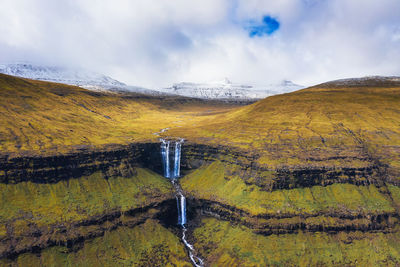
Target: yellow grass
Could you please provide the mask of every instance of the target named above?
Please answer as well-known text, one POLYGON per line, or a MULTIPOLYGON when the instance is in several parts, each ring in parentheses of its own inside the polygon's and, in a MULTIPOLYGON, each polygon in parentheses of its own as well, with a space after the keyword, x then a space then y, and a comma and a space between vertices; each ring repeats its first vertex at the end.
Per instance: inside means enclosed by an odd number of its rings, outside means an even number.
POLYGON ((17 152, 25 150, 38 152, 51 149, 61 152, 69 151, 73 145, 90 145, 99 146, 112 143, 125 144, 135 142, 156 141, 158 137, 153 134, 165 128, 181 127, 187 125, 194 125, 204 120, 215 117, 219 113, 231 109, 233 106, 180 98, 169 97, 155 98, 136 94, 96 93, 77 87, 60 84, 23 79, 0 74, 0 149, 4 152, 17 152))

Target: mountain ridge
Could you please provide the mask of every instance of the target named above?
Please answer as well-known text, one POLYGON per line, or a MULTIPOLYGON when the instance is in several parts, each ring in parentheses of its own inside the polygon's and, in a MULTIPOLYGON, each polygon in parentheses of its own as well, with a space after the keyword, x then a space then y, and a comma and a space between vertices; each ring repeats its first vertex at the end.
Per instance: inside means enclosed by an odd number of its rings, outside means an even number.
POLYGON ((380 87, 396 87, 400 86, 400 76, 364 76, 366 77, 352 78, 347 78, 334 80, 326 82, 309 87, 310 88, 329 88, 350 87, 371 87, 375 86, 380 87))
POLYGON ((75 70, 64 67, 52 66, 48 66, 38 65, 27 63, 15 63, 11 64, 0 64, 0 73, 11 75, 19 77, 27 78, 39 80, 62 83, 73 85, 82 86, 92 85, 115 86, 124 86, 127 85, 110 77, 105 75, 90 71, 82 70, 75 70))
POLYGON ((233 83, 227 78, 222 81, 218 81, 206 83, 183 82, 175 83, 171 86, 166 88, 162 88, 161 91, 172 94, 190 97, 194 97, 204 99, 215 99, 248 100, 258 100, 273 95, 295 91, 304 88, 304 86, 298 85, 290 81, 285 80, 278 84, 260 85, 233 83))

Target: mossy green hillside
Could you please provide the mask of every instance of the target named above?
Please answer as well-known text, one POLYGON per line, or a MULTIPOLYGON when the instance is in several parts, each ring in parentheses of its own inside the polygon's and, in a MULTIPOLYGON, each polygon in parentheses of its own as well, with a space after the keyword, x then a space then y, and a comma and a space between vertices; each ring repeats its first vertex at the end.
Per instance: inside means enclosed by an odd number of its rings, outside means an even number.
POLYGON ((213 218, 204 218, 200 227, 196 228, 194 232, 195 246, 210 266, 396 266, 400 264, 400 233, 398 232, 388 234, 380 233, 346 232, 341 232, 337 234, 300 232, 296 234, 271 235, 267 236, 254 234, 251 229, 238 225, 233 225, 225 221, 220 221, 213 218))
POLYGON ((177 236, 153 220, 148 220, 144 223, 133 228, 122 227, 106 233, 102 236, 84 242, 81 248, 72 250, 62 246, 57 246, 45 249, 38 254, 32 254, 28 253, 18 256, 15 261, 4 259, 0 261, 0 266, 44 266, 48 267, 52 266, 56 267, 61 266, 185 266, 190 267, 191 265, 183 245, 177 236))
POLYGON ((366 186, 358 186, 350 184, 335 184, 327 186, 315 186, 304 188, 297 188, 289 190, 284 190, 266 191, 255 185, 247 185, 240 176, 230 174, 230 170, 236 166, 216 161, 209 165, 203 166, 181 179, 181 186, 190 195, 198 199, 202 199, 214 201, 235 207, 245 211, 252 215, 288 215, 292 216, 299 215, 335 214, 345 216, 370 215, 377 215, 387 213, 395 213, 396 210, 392 201, 389 196, 380 192, 374 185, 366 186))
POLYGON ((393 201, 398 208, 398 209, 400 213, 400 187, 392 185, 388 185, 388 189, 392 199, 393 199, 393 201))
POLYGON ((2 227, 0 233, 5 234, 3 226, 7 225, 14 230, 13 236, 23 232, 27 224, 32 224, 38 227, 52 225, 58 223, 70 224, 76 222, 87 220, 94 216, 99 216, 117 211, 123 212, 161 202, 172 197, 173 189, 170 182, 156 173, 145 169, 137 168, 134 177, 111 177, 105 178, 102 173, 96 173, 90 176, 49 184, 38 184, 30 182, 23 182, 16 184, 0 184, 0 223, 2 227))

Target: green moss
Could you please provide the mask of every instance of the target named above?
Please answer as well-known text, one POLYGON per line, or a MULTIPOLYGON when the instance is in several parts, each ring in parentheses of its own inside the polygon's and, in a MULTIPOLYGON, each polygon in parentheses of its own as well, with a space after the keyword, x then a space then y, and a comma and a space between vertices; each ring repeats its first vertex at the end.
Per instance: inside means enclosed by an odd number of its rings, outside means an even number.
POLYGON ((182 188, 197 198, 217 201, 221 203, 230 205, 246 211, 253 215, 268 214, 272 215, 275 214, 308 215, 317 214, 323 212, 334 212, 342 215, 375 214, 390 213, 395 211, 391 201, 387 196, 382 194, 374 185, 366 186, 357 186, 349 184, 335 184, 327 186, 315 186, 308 188, 299 188, 288 190, 278 190, 270 192, 263 191, 255 185, 248 185, 238 176, 226 176, 226 169, 232 168, 231 165, 217 161, 207 166, 204 166, 184 177, 181 181, 182 188))
POLYGON ((32 223, 38 226, 48 225, 63 222, 70 223, 87 219, 92 216, 101 215, 111 211, 126 211, 132 209, 146 206, 166 199, 170 197, 173 191, 171 184, 167 180, 155 173, 145 169, 138 168, 135 176, 128 178, 117 177, 105 179, 101 173, 96 173, 90 176, 77 179, 72 179, 52 184, 38 184, 30 182, 24 182, 16 184, 0 184, 0 226, 9 223, 14 226, 14 234, 24 231, 27 223, 32 223))
POLYGON ((202 219, 203 224, 194 231, 196 249, 203 255, 211 266, 337 266, 397 266, 400 262, 400 232, 389 234, 380 233, 344 232, 338 234, 314 233, 283 234, 266 236, 254 234, 250 229, 242 226, 232 226, 229 222, 221 221, 210 218, 202 219))
POLYGON ((3 260, 0 265, 19 266, 52 266, 56 267, 61 266, 185 266, 190 267, 191 265, 185 251, 184 247, 179 238, 155 221, 148 220, 143 224, 132 228, 120 227, 116 230, 110 232, 106 232, 104 236, 96 238, 92 240, 85 241, 82 248, 76 251, 69 251, 66 247, 59 246, 48 248, 42 251, 39 255, 29 254, 22 254, 14 261, 3 260))
POLYGON ((6 225, 2 224, 0 224, 0 239, 4 238, 7 234, 7 232, 6 225))
POLYGON ((388 189, 390 193, 393 200, 397 206, 398 207, 400 208, 400 187, 388 184, 388 189))

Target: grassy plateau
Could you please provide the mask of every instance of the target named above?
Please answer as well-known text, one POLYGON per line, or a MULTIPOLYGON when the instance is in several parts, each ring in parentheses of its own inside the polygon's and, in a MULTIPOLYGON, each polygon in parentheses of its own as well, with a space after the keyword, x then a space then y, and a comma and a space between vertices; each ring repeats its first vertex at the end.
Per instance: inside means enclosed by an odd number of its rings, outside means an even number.
POLYGON ((79 145, 101 146, 107 144, 127 144, 135 142, 157 141, 158 137, 154 134, 165 128, 182 127, 187 124, 194 125, 206 119, 211 119, 219 113, 232 109, 232 105, 220 103, 212 103, 191 99, 175 97, 153 97, 130 93, 122 94, 107 92, 95 92, 73 86, 18 78, 0 74, 0 148, 2 152, 9 152, 34 151, 42 154, 48 151, 62 153, 70 150, 79 145))

